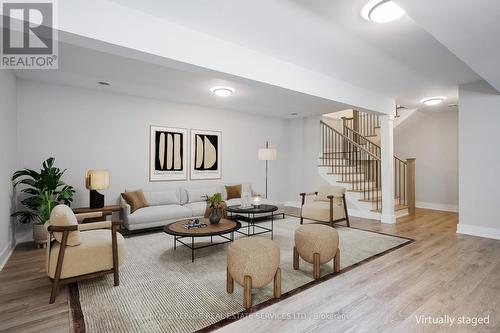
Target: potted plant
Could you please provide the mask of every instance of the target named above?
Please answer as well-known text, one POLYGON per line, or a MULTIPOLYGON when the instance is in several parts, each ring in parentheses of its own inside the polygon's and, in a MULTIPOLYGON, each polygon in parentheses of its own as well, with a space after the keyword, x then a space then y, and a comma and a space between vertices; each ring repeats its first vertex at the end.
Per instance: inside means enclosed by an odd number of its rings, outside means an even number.
POLYGON ((221 216, 221 209, 222 197, 221 193, 215 193, 211 196, 207 196, 207 201, 211 210, 209 217, 209 220, 211 224, 217 224, 220 222, 221 216))
POLYGON ((23 209, 15 212, 12 216, 19 217, 19 222, 26 224, 33 222, 33 237, 36 245, 45 244, 47 239, 45 226, 43 225, 49 220, 52 209, 59 204, 65 204, 70 206, 73 199, 74 189, 70 186, 65 184, 61 179, 66 170, 61 170, 54 166, 55 158, 49 158, 43 163, 43 167, 39 172, 29 169, 20 170, 15 172, 12 177, 14 187, 20 185, 24 186, 21 192, 26 195, 21 202, 24 207, 23 209))

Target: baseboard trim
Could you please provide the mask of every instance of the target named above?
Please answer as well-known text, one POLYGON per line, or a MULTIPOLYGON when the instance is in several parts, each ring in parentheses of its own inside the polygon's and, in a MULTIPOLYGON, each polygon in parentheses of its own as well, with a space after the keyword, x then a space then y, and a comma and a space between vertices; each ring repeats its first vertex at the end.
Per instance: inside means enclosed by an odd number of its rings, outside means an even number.
POLYGON ((419 208, 423 208, 427 209, 443 211, 454 212, 458 212, 458 205, 452 205, 436 203, 420 202, 416 202, 416 207, 419 208))
POLYGON ((282 204, 284 204, 284 206, 288 207, 301 208, 301 205, 300 201, 286 201, 282 204))
POLYGON ((15 248, 15 246, 10 244, 8 244, 2 251, 0 254, 0 271, 2 271, 5 265, 11 256, 15 248))
POLYGON ((500 240, 500 229, 491 228, 487 227, 480 226, 476 226, 464 224, 459 223, 457 226, 457 233, 462 234, 487 238, 500 240))

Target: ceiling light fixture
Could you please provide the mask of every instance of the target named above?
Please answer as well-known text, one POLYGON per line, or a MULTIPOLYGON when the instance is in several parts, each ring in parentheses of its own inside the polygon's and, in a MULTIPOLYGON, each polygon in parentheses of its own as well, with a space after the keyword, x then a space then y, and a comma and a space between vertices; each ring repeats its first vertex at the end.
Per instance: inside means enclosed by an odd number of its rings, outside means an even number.
POLYGON ((235 92, 235 90, 231 87, 218 86, 210 88, 210 91, 216 95, 221 97, 225 97, 229 96, 235 92))
POLYGON ((362 17, 367 20, 372 21, 378 23, 387 23, 396 20, 405 14, 405 11, 391 0, 371 0, 362 8, 361 13, 362 17))
POLYGON ((420 102, 426 105, 431 106, 437 105, 443 102, 443 101, 447 98, 443 96, 439 96, 437 97, 431 97, 420 100, 420 102))

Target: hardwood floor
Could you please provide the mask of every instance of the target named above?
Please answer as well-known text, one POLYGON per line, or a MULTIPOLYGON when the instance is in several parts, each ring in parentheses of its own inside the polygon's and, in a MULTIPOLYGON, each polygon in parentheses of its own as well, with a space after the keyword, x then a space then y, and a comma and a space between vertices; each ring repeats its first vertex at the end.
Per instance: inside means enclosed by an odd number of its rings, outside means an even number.
MULTIPOLYGON (((413 238, 415 242, 260 311, 259 315, 294 314, 302 320, 249 318, 238 321, 222 328, 220 332, 449 332, 500 332, 500 241, 455 234, 458 217, 455 213, 418 209, 416 216, 399 218, 396 225, 384 225, 373 221, 353 218, 350 223, 354 227, 413 238), (429 316, 448 316, 457 319, 462 316, 489 316, 489 325, 476 326, 464 325, 446 325, 416 324, 418 315, 429 316), (315 319, 315 314, 322 317, 315 319)), ((44 273, 44 250, 37 250, 28 244, 19 245, 0 275, 0 332, 70 332, 69 310, 66 287, 62 288, 55 304, 49 305, 50 285, 44 273)))

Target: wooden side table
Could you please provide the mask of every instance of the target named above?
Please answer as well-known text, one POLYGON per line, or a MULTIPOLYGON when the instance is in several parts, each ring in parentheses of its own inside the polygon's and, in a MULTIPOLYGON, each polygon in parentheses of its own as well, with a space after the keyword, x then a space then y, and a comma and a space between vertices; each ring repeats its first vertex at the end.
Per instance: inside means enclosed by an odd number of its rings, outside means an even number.
POLYGON ((82 223, 98 222, 107 220, 107 216, 111 215, 115 212, 121 212, 122 208, 120 205, 110 205, 100 208, 94 208, 96 209, 86 207, 80 208, 74 208, 73 211, 76 214, 86 213, 97 212, 102 212, 102 216, 93 218, 88 218, 83 220, 82 223))

